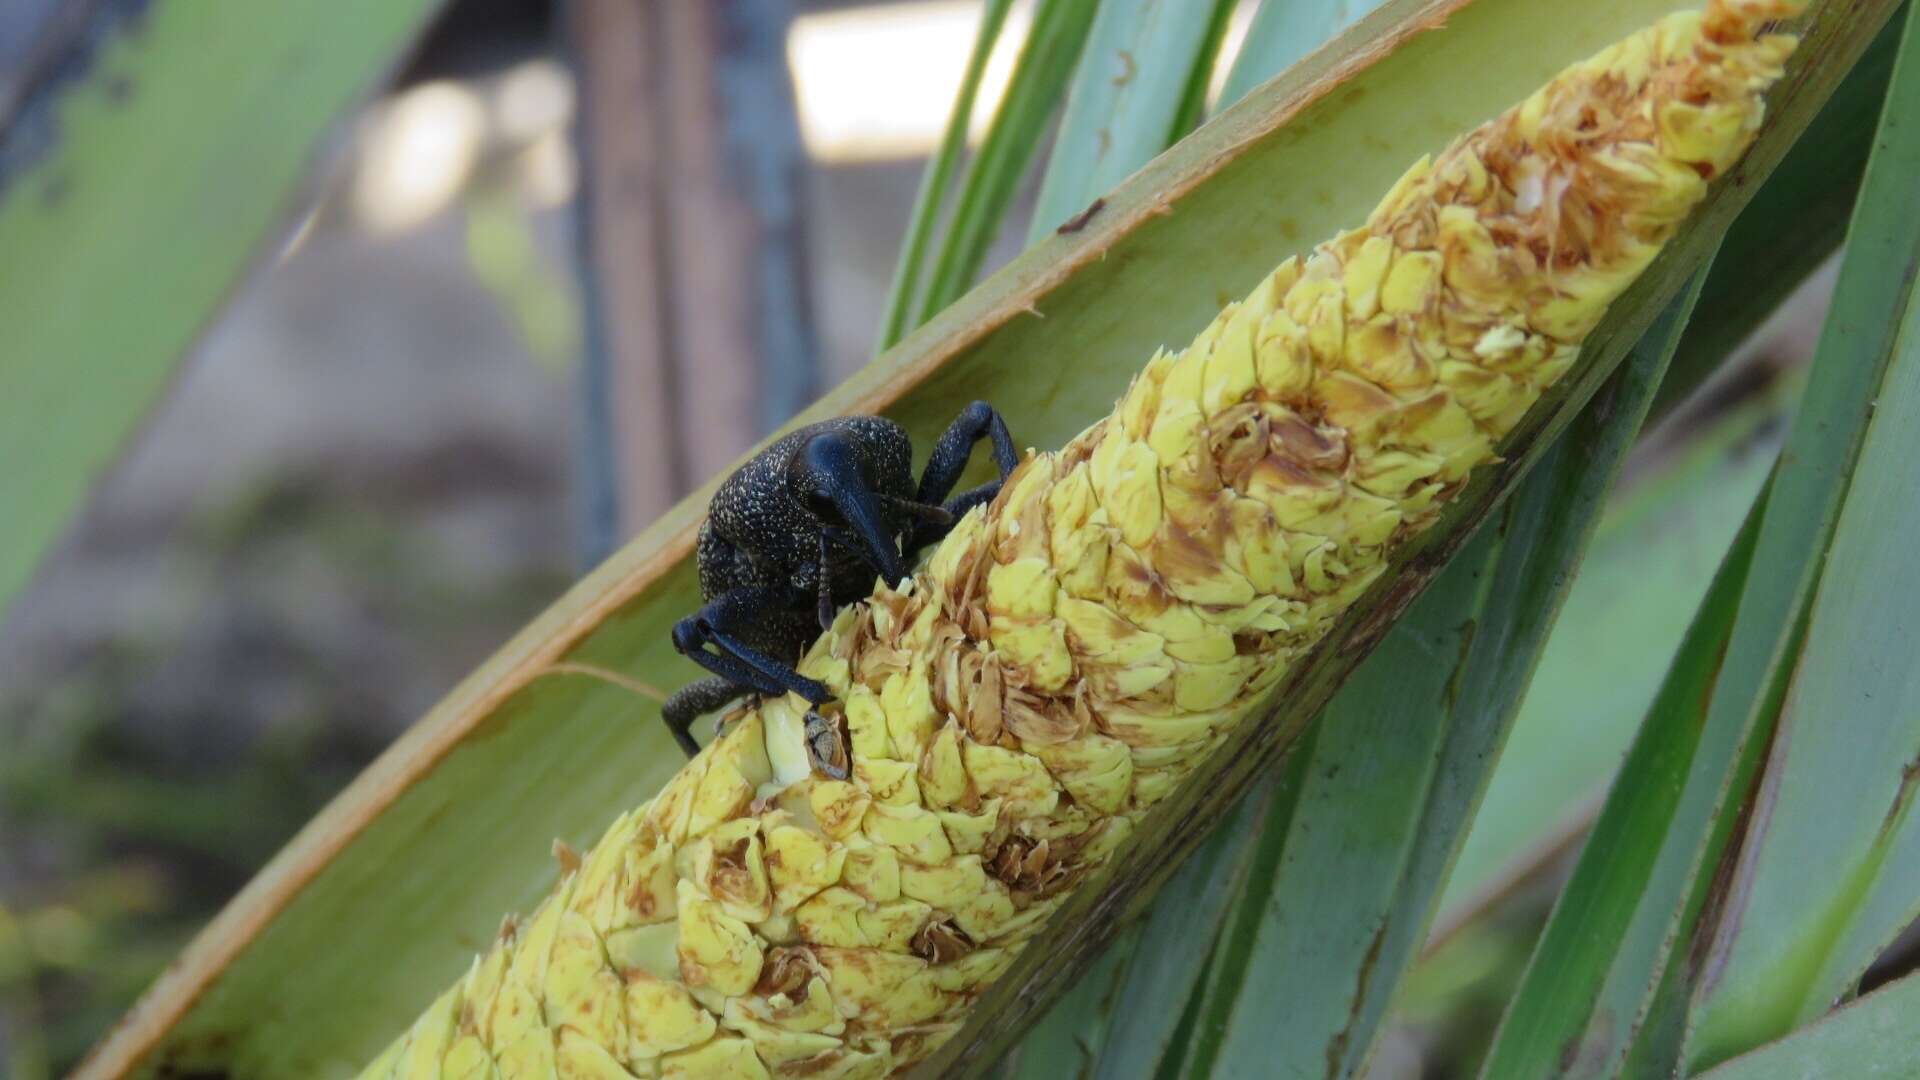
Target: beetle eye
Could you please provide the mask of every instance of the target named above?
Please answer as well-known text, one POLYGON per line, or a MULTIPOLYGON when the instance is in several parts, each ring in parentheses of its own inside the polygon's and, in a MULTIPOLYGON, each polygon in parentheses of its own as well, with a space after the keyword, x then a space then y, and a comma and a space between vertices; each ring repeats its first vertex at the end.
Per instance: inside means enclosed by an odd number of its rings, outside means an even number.
POLYGON ((833 501, 818 491, 808 491, 804 497, 803 502, 811 514, 823 522, 830 524, 842 524, 839 512, 833 501))

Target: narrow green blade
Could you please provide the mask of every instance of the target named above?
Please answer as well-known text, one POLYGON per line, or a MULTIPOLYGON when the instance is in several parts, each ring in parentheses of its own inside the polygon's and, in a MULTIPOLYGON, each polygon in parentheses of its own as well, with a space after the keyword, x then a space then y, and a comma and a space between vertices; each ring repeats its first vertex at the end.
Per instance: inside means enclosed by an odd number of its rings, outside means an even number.
POLYGON ((1605 1016, 1607 979, 1613 969, 1638 970, 1653 964, 1659 936, 1630 932, 1660 925, 1658 920, 1636 919, 1641 894, 1649 887, 1703 733, 1699 715, 1712 690, 1752 566, 1760 502, 1756 503, 1706 594, 1587 841, 1573 876, 1564 889, 1483 1066, 1483 1077, 1529 1077, 1606 1074, 1625 1033, 1616 1026, 1587 1034, 1590 1018, 1605 1016))
POLYGON ((160 0, 151 4, 97 3, 76 36, 83 42, 29 88, 0 145, 0 378, 0 578, 0 610, 13 597, 171 378, 175 366, 282 223, 322 135, 385 69, 439 4, 433 0, 290 0, 272 5, 241 0, 160 0))
MULTIPOLYGON (((1688 1062, 1697 1069, 1782 1035, 1848 996, 1867 966, 1920 909, 1920 822, 1910 813, 1920 741, 1920 632, 1912 614, 1920 599, 1920 569, 1912 558, 1912 538, 1920 533, 1920 486, 1916 486, 1913 454, 1920 441, 1920 307, 1908 293, 1897 339, 1859 344, 1894 353, 1883 380, 1871 394, 1866 437, 1839 520, 1772 749, 1757 817, 1745 843, 1716 946, 1713 979, 1697 1004, 1688 1062)), ((1888 117, 1873 166, 1880 181, 1899 185, 1910 203, 1913 178, 1920 173, 1920 128, 1907 120, 1920 105, 1920 20, 1909 20, 1907 44, 1888 101, 1888 117)), ((1920 231, 1907 223, 1903 245, 1888 251, 1863 250, 1862 261, 1886 254, 1892 261, 1871 263, 1878 274, 1911 284, 1920 262, 1920 231)), ((1859 368, 1873 368, 1878 352, 1853 352, 1846 358, 1859 368)), ((1873 227, 1870 200, 1862 205, 1861 229, 1873 227)))
POLYGON ((1894 983, 1785 1038, 1701 1074, 1703 1080, 1905 1080, 1920 1074, 1920 1039, 1914 1038, 1914 1017, 1920 1014, 1920 975, 1912 975, 1894 983))
POLYGON ((1046 128, 1076 67, 1098 6, 1098 0, 1040 0, 1030 31, 989 131, 966 173, 945 240, 934 263, 917 323, 924 323, 971 288, 1046 128))
MULTIPOLYGON (((1783 422, 1798 380, 1782 380, 1782 385, 1716 423, 1663 471, 1634 485, 1608 510, 1566 602, 1444 892, 1435 932, 1445 935, 1564 843, 1568 832, 1591 820, 1661 686, 1708 585, 1771 469, 1781 441, 1767 433, 1783 422)), ((1724 262, 1718 260, 1702 295, 1712 290, 1724 262)), ((1709 316, 1698 307, 1687 336, 1709 316)))
POLYGON ((1075 74, 1058 135, 1041 186, 1028 236, 1029 244, 1043 239, 1170 144, 1180 132, 1175 130, 1190 84, 1210 73, 1230 0, 1106 0, 1100 7, 1075 74))
MULTIPOLYGON (((1108 1080, 1124 1080, 1144 1074, 1151 1063, 1164 1060, 1175 1046, 1193 989, 1199 985, 1212 953, 1212 944, 1229 907, 1247 885, 1257 844, 1249 842, 1274 816, 1275 800, 1294 801, 1285 783, 1272 783, 1252 791, 1162 889, 1148 916, 1133 937, 1120 943, 1134 955, 1113 1011, 1120 1021, 1110 1024, 1098 1049, 1093 1075, 1108 1080)), ((1294 753, 1305 759, 1304 745, 1294 753)))
POLYGON ((909 319, 919 292, 919 281, 927 249, 944 203, 946 188, 964 153, 972 114, 986 67, 1003 28, 1013 0, 987 0, 982 9, 981 23, 941 142, 929 162, 909 217, 909 223, 884 308, 883 321, 875 351, 880 354, 898 342, 910 330, 909 319))

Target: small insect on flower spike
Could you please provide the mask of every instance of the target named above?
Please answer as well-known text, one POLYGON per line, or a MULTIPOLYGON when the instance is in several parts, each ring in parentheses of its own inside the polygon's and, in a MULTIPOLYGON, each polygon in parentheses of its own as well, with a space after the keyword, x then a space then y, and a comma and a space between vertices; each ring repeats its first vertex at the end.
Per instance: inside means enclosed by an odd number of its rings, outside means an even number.
POLYGON ((882 1077, 914 1065, 939 1046, 1075 886, 1113 855, 1145 813, 1182 783, 1440 510, 1578 354, 1582 340, 1752 139, 1794 40, 1769 29, 1800 6, 1783 0, 1711 0, 1703 13, 1674 15, 1567 70, 1527 100, 1410 169, 1362 226, 1282 265, 1181 350, 1153 356, 1114 410, 1062 449, 1022 461, 990 504, 964 513, 916 573, 863 595, 782 675, 811 681, 831 703, 766 692, 647 804, 621 817, 528 920, 516 925, 366 1071, 368 1077, 882 1077))

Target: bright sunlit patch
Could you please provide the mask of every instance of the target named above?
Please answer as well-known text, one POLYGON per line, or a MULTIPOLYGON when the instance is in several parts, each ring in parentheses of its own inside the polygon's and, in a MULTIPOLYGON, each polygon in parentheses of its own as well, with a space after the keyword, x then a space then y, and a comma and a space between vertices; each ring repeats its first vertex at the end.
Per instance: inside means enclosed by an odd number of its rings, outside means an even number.
MULTIPOLYGON (((840 162, 894 159, 928 155, 938 143, 965 71, 982 12, 980 0, 919 0, 909 3, 853 8, 795 18, 787 41, 801 128, 807 150, 817 161, 840 162)), ((1030 3, 1021 2, 1010 12, 986 69, 972 118, 970 133, 977 138, 999 102, 1030 21, 1030 3)))
POLYGON ((565 127, 573 116, 574 88, 572 77, 561 64, 549 59, 536 59, 517 64, 501 76, 493 100, 495 127, 501 137, 516 142, 530 142, 565 127))
POLYGON ((519 155, 516 163, 521 189, 530 204, 540 209, 567 204, 573 197, 577 187, 577 161, 565 129, 555 129, 535 140, 519 155))
POLYGON ((1220 101, 1227 79, 1245 44, 1257 4, 1243 1, 1237 4, 1229 19, 1209 81, 1207 100, 1210 109, 1216 109, 1233 103, 1220 101))
POLYGON ((353 186, 353 206, 358 217, 375 230, 397 230, 421 223, 445 207, 456 197, 476 163, 487 128, 486 108, 475 91, 449 81, 418 85, 395 98, 378 112, 370 128, 353 186))

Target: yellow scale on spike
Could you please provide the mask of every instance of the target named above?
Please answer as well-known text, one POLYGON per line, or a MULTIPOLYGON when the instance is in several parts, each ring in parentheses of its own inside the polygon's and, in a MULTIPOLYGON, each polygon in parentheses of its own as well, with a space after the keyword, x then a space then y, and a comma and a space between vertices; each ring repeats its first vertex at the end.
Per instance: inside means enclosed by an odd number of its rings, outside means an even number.
POLYGON ((621 818, 529 920, 515 926, 365 1072, 366 1077, 881 1077, 913 1065, 958 1029, 971 1003, 1037 933, 1075 884, 1122 845, 1142 813, 1177 787, 1384 569, 1393 548, 1423 529, 1537 399, 1575 361, 1582 339, 1752 138, 1794 39, 1764 29, 1800 6, 1788 0, 1712 0, 1704 13, 1675 15, 1568 70, 1522 104, 1408 170, 1363 226, 1282 265, 1179 352, 1154 356, 1112 412, 1060 451, 1029 457, 992 505, 963 519, 908 585, 845 611, 800 666, 835 692, 852 743, 852 779, 833 782, 810 772, 798 699, 768 701, 744 713, 652 801, 621 818))

